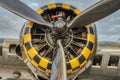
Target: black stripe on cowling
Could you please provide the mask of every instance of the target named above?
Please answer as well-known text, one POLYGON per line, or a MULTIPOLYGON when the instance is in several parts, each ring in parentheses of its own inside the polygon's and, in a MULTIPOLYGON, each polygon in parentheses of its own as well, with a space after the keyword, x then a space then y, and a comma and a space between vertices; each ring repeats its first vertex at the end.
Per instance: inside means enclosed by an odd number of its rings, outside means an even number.
POLYGON ((62 3, 56 3, 57 8, 58 7, 61 7, 62 5, 62 3))
POLYGON ((84 62, 86 60, 84 56, 82 55, 81 54, 78 58, 80 64, 84 62))
POLYGON ((28 27, 26 27, 24 33, 25 34, 30 33, 30 28, 28 27))
POLYGON ((71 5, 69 6, 71 6, 71 10, 73 10, 73 12, 76 8, 77 10, 77 8, 71 5))
POLYGON ((48 6, 47 5, 44 6, 40 8, 44 10, 48 9, 48 6))
POLYGON ((32 48, 32 44, 30 42, 26 42, 28 43, 25 43, 25 48, 26 46, 27 51, 31 49, 32 48))
POLYGON ((69 64, 71 63, 67 63, 67 70, 68 70, 72 69, 71 65, 69 64))
POLYGON ((0 56, 2 56, 2 51, 3 53, 2 47, 0 44, 0 56))
POLYGON ((89 30, 88 33, 90 34, 94 34, 93 28, 91 27, 89 27, 88 30, 89 30))
POLYGON ((93 49, 93 43, 89 41, 87 44, 87 48, 91 50, 93 49))
POLYGON ((35 55, 33 58, 34 62, 35 61, 38 65, 40 61, 40 59, 39 55, 35 55))
POLYGON ((40 66, 37 67, 41 69, 44 71, 46 71, 46 69, 40 66))
POLYGON ((47 69, 50 70, 51 70, 52 64, 50 63, 48 63, 47 69))
POLYGON ((2 56, 3 52, 3 46, 4 38, 0 38, 0 56, 2 56))

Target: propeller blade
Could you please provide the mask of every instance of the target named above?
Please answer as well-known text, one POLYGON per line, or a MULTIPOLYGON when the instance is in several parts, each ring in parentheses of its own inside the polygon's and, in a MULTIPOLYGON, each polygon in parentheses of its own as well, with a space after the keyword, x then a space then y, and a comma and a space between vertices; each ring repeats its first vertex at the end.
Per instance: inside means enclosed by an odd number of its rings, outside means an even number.
POLYGON ((17 15, 18 15, 24 18, 25 19, 32 21, 39 24, 44 25, 48 27, 51 27, 53 25, 49 23, 44 20, 41 16, 41 15, 38 14, 32 9, 20 1, 18 0, 0 0, 0 6, 1 6, 5 8, 11 12, 16 14, 17 15))
POLYGON ((84 26, 94 22, 103 18, 111 14, 119 9, 120 9, 120 0, 102 0, 92 6, 88 8, 85 10, 74 19, 68 26, 70 28, 74 28, 84 26))
POLYGON ((66 66, 65 55, 64 50, 63 52, 63 47, 61 43, 61 40, 58 40, 57 43, 58 44, 57 53, 53 62, 52 67, 52 71, 50 76, 50 80, 67 80, 66 66))

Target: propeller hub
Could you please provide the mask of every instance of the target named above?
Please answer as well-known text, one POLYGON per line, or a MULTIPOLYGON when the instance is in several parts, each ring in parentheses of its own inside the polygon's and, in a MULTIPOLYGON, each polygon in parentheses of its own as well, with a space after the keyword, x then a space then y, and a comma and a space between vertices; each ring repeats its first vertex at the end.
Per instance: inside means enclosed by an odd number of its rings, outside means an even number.
POLYGON ((52 30, 53 34, 56 34, 54 35, 59 34, 65 34, 65 33, 67 30, 67 26, 65 22, 64 22, 62 18, 58 18, 58 19, 54 24, 54 26, 52 30))

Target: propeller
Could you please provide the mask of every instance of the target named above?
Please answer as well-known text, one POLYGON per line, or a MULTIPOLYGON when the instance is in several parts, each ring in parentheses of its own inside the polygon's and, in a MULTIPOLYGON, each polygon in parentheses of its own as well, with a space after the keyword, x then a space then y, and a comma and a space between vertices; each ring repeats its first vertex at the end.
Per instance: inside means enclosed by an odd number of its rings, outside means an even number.
POLYGON ((57 40, 57 46, 58 44, 57 52, 52 65, 52 70, 50 71, 52 71, 50 76, 50 80, 67 80, 66 66, 65 55, 64 50, 63 52, 63 47, 61 41, 62 40, 57 40))
POLYGON ((51 24, 50 23, 45 21, 41 16, 41 15, 38 14, 32 9, 20 1, 18 0, 0 0, 0 6, 1 6, 5 8, 11 12, 14 13, 19 16, 23 17, 25 19, 32 21, 41 25, 48 26, 46 27, 50 27, 53 25, 51 24))
POLYGON ((84 26, 94 22, 103 18, 111 14, 119 9, 120 9, 120 0, 102 0, 97 3, 93 5, 85 10, 75 18, 73 20, 68 26, 70 28, 74 28, 84 26))

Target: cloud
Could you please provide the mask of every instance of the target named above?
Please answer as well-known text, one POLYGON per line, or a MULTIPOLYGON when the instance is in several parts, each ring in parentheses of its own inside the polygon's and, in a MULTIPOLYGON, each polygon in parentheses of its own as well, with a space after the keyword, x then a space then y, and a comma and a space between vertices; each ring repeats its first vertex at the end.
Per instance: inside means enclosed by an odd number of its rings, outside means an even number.
POLYGON ((1 7, 0 8, 0 37, 3 38, 19 38, 19 35, 21 28, 23 25, 25 21, 25 20, 10 12, 1 7))

